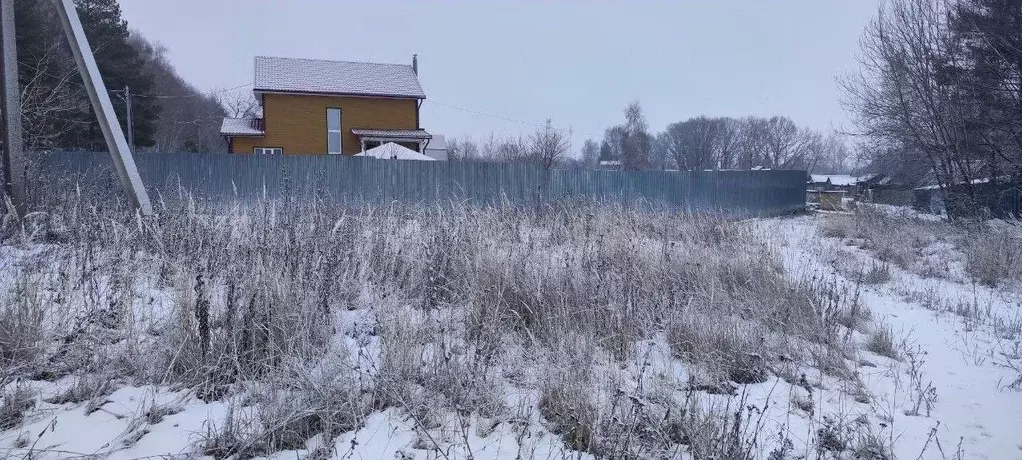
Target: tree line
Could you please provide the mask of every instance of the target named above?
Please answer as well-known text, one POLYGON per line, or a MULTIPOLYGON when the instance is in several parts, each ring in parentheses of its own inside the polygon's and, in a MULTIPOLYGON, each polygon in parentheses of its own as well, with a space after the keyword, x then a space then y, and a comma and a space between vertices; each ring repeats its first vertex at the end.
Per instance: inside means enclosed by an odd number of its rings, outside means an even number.
POLYGON ((564 131, 553 128, 550 121, 526 138, 490 135, 479 144, 469 138, 449 142, 449 160, 464 160, 535 163, 544 166, 595 168, 603 162, 613 162, 615 168, 626 170, 658 170, 749 169, 755 167, 778 169, 802 169, 815 172, 836 174, 849 172, 853 156, 843 139, 835 134, 824 135, 814 130, 797 126, 791 119, 781 116, 766 118, 752 116, 741 118, 700 116, 670 124, 660 133, 651 133, 639 102, 633 102, 624 109, 624 122, 606 129, 602 140, 587 139, 582 143, 579 157, 571 156, 564 131))
POLYGON ((857 134, 866 148, 871 167, 877 171, 889 171, 916 182, 928 177, 943 185, 961 184, 972 190, 973 181, 996 181, 1018 177, 1022 163, 1022 2, 1015 0, 886 0, 861 37, 860 71, 841 80, 845 105, 856 117, 857 134))
MULTIPOLYGON (((131 95, 133 133, 136 149, 144 151, 185 151, 206 152, 223 151, 227 148, 219 134, 219 124, 226 112, 215 94, 204 94, 182 80, 166 57, 166 49, 128 27, 116 0, 75 0, 78 13, 122 128, 127 135, 127 98, 124 89, 131 95)), ((60 149, 103 151, 107 147, 53 5, 49 0, 17 0, 15 6, 18 76, 21 92, 24 147, 29 150, 60 149)))

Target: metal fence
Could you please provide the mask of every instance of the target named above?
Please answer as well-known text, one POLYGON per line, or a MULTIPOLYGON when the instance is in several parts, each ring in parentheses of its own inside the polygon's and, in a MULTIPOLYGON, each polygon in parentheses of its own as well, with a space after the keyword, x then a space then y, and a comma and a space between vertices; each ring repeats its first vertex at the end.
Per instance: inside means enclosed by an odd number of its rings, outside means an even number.
MULTIPOLYGON (((171 200, 187 195, 190 199, 210 205, 224 204, 271 198, 301 198, 309 196, 351 204, 403 202, 408 204, 459 201, 481 205, 506 204, 533 206, 575 201, 615 202, 638 206, 660 206, 679 211, 724 213, 737 216, 780 215, 804 208, 806 192, 804 171, 761 170, 751 171, 613 171, 544 169, 531 164, 500 164, 476 162, 403 161, 334 156, 233 155, 225 154, 162 153, 134 155, 141 176, 154 199, 171 200)), ((109 155, 104 153, 62 152, 39 153, 39 181, 41 192, 66 190, 72 185, 80 189, 120 190, 109 155)))

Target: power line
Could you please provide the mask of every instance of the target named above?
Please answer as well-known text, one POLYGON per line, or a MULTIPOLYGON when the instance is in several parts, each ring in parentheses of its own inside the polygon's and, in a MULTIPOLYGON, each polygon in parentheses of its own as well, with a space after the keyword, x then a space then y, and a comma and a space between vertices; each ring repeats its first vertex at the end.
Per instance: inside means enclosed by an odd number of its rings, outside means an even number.
MULTIPOLYGON (((187 95, 133 95, 136 97, 142 97, 154 99, 172 99, 196 97, 205 97, 209 95, 209 93, 223 94, 248 86, 252 86, 254 83, 245 83, 234 87, 217 91, 211 91, 207 93, 198 93, 187 95)), ((112 91, 120 91, 118 90, 109 90, 112 91)))
MULTIPOLYGON (((445 103, 427 98, 426 102, 434 103, 441 106, 474 114, 512 122, 539 128, 544 128, 547 124, 526 121, 498 115, 445 103)), ((566 129, 562 128, 553 128, 556 130, 565 133, 571 136, 576 132, 571 125, 566 129)), ((578 131, 578 133, 584 135, 589 138, 598 138, 600 137, 584 131, 578 131)))
MULTIPOLYGON (((493 114, 444 103, 426 98, 426 102, 433 103, 445 107, 463 111, 474 114, 503 120, 530 126, 542 128, 547 125, 544 123, 538 123, 520 120, 493 114)), ((558 128, 553 128, 559 131, 567 132, 569 130, 558 128)))
POLYGON ((503 120, 536 127, 543 127, 546 125, 537 123, 514 119, 507 117, 495 115, 480 111, 443 103, 435 100, 427 99, 425 101, 442 106, 475 114, 503 120))

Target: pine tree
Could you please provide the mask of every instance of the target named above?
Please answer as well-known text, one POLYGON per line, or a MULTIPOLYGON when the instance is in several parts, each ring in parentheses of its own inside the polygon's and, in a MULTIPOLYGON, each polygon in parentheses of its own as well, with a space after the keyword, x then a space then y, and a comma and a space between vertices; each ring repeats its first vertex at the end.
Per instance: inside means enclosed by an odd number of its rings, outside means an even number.
MULTIPOLYGON (((143 70, 143 59, 138 50, 129 44, 129 31, 127 22, 121 18, 121 12, 117 0, 75 0, 81 22, 107 89, 120 91, 127 85, 134 96, 132 101, 135 145, 139 147, 154 145, 155 122, 159 114, 158 100, 146 96, 152 93, 153 76, 143 70)), ((84 118, 88 120, 88 124, 79 124, 66 140, 65 145, 73 145, 92 150, 105 150, 105 142, 95 116, 90 112, 84 118)), ((115 111, 126 134, 127 126, 125 117, 126 103, 115 95, 112 100, 115 111)))

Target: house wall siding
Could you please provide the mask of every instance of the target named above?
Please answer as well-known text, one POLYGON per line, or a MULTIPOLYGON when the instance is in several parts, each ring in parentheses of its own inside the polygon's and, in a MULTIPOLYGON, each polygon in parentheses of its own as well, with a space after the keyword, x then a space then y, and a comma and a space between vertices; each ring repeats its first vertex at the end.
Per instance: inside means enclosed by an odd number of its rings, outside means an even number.
POLYGON ((232 142, 232 153, 252 153, 254 147, 279 147, 284 149, 285 154, 327 154, 326 108, 340 108, 342 112, 341 126, 342 132, 342 152, 347 155, 359 153, 361 148, 357 138, 351 132, 351 128, 384 129, 417 129, 417 101, 413 99, 369 98, 302 95, 263 94, 263 108, 265 123, 265 135, 261 137, 235 137, 232 142))

